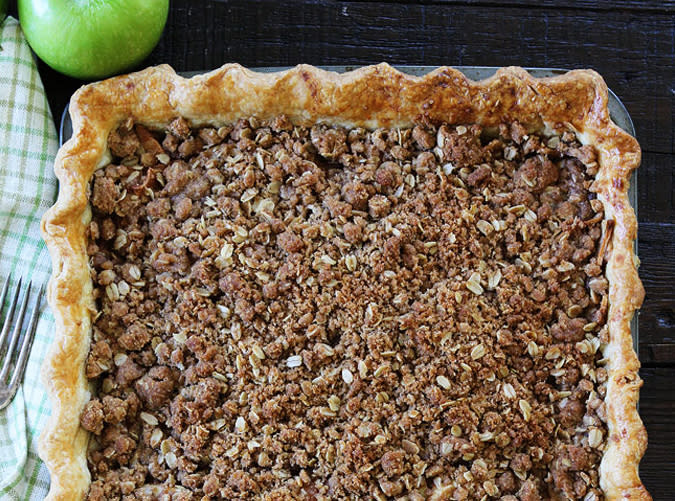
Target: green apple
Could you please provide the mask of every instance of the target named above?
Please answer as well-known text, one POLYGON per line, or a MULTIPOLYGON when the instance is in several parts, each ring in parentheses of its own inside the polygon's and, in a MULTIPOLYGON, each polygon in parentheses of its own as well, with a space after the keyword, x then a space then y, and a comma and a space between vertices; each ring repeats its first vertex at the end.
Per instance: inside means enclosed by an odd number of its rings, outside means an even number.
POLYGON ((156 45, 164 28, 168 14, 169 0, 18 0, 18 8, 20 24, 32 49, 47 64, 59 72, 81 79, 99 79, 127 70, 144 59, 156 45))

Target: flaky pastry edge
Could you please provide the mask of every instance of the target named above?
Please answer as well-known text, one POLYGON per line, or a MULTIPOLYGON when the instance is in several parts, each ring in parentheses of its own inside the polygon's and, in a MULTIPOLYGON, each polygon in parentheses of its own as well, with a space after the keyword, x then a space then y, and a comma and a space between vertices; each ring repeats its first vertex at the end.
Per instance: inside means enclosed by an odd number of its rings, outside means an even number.
MULTIPOLYGON (((630 174, 640 163, 641 153, 637 141, 609 120, 607 85, 593 70, 576 70, 551 78, 535 79, 520 67, 501 68, 493 77, 475 83, 457 70, 444 66, 420 78, 402 73, 385 63, 339 74, 304 65, 279 73, 257 73, 233 63, 186 80, 166 64, 85 86, 71 98, 70 111, 74 133, 57 154, 54 169, 60 184, 58 199, 43 217, 41 229, 52 259, 53 270, 47 294, 55 319, 54 340, 41 372, 52 406, 51 417, 38 442, 39 453, 52 475, 48 501, 83 499, 91 482, 86 457, 88 434, 78 423, 81 410, 90 397, 90 387, 84 370, 90 344, 92 317, 96 314, 84 234, 92 213, 88 203, 89 183, 94 171, 108 160, 107 134, 128 117, 149 127, 165 127, 174 117, 183 116, 195 126, 232 124, 238 117, 253 116, 263 119, 285 113, 297 126, 315 123, 373 128, 410 126, 418 117, 458 124, 478 123, 486 128, 517 120, 536 130, 566 129, 575 131, 582 143, 596 146, 600 168, 593 187, 605 208, 605 218, 615 221, 607 255, 606 276, 609 282, 608 343, 603 354, 607 360, 608 380, 605 400, 609 434, 600 467, 600 483, 607 500, 651 500, 637 473, 648 440, 636 408, 642 383, 638 374, 639 362, 632 344, 630 320, 643 301, 644 291, 637 273, 633 244, 637 232, 636 218, 627 196, 630 174)), ((443 500, 453 491, 450 487, 437 491, 432 497, 443 500)))

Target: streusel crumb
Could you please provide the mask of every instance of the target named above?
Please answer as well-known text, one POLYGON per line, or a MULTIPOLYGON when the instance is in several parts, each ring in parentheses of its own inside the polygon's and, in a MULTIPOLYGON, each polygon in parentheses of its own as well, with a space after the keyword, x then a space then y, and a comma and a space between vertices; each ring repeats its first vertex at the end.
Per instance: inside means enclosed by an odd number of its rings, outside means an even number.
POLYGON ((607 433, 603 400, 606 372, 602 365, 608 283, 603 274, 603 255, 611 229, 590 186, 598 168, 593 148, 579 144, 572 133, 543 137, 514 122, 488 132, 475 125, 421 124, 411 129, 350 130, 328 126, 296 127, 282 116, 269 122, 250 118, 222 128, 195 128, 179 117, 164 131, 153 131, 129 121, 109 135, 112 163, 97 171, 91 183, 92 216, 88 248, 98 310, 85 374, 98 384, 98 392, 81 413, 81 425, 94 435, 88 457, 92 480, 88 500, 312 499, 426 499, 442 490, 444 499, 494 499, 530 501, 555 498, 602 500, 597 471, 607 433))

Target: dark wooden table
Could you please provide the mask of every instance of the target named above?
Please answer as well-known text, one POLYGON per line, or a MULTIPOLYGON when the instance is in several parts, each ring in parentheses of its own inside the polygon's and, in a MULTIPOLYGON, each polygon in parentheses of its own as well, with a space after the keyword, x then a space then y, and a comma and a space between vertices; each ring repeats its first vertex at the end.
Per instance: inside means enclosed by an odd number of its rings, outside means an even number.
MULTIPOLYGON (((251 66, 276 66, 300 63, 358 65, 386 61, 393 64, 458 65, 513 65, 570 68, 593 68, 603 75, 611 89, 622 99, 634 121, 644 158, 638 176, 639 255, 643 263, 639 271, 648 293, 639 318, 641 373, 644 383, 639 406, 649 434, 649 448, 641 464, 641 477, 656 500, 675 499, 675 248, 674 200, 675 4, 673 0, 623 0, 612 2, 588 0, 514 0, 509 7, 499 7, 499 2, 478 0, 413 2, 345 2, 253 0, 207 1, 173 0, 163 40, 143 65, 169 63, 178 71, 211 69, 229 61, 251 66)), ((41 65, 41 73, 55 118, 60 116, 72 92, 81 84, 41 65)))

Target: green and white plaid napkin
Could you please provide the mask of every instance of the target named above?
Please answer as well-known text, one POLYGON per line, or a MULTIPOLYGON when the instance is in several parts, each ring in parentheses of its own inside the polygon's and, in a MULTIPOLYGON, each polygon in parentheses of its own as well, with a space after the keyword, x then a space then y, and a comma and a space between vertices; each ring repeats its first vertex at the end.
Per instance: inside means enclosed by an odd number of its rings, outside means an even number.
MULTIPOLYGON (((11 271, 13 286, 21 275, 38 286, 47 281, 51 270, 50 258, 39 231, 40 217, 53 204, 57 189, 53 168, 58 142, 54 124, 34 59, 17 21, 9 16, 0 27, 0 274, 2 282, 11 271)), ((37 439, 50 414, 50 405, 40 378, 40 367, 50 344, 54 325, 53 318, 43 300, 35 338, 24 381, 12 403, 0 413, 0 500, 43 500, 49 488, 49 474, 37 454, 37 439)))

